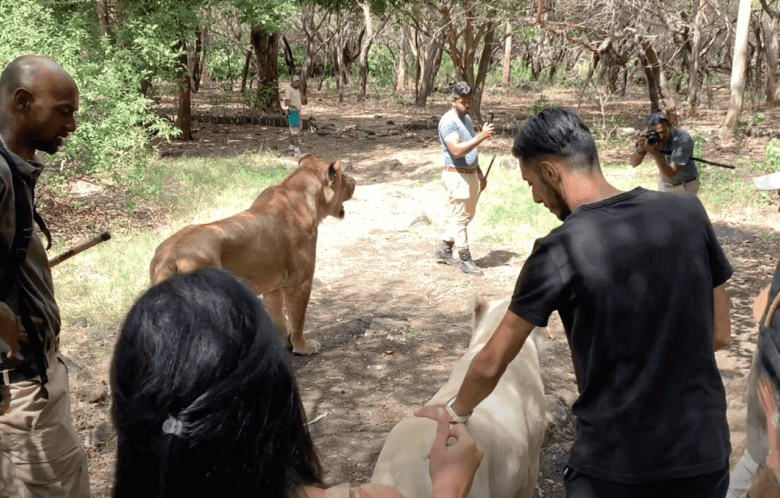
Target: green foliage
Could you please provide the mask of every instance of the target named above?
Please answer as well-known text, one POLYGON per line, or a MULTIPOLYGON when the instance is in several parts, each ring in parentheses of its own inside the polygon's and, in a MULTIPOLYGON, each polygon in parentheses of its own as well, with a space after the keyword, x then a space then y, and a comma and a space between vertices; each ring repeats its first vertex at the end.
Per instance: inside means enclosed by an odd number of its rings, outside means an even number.
POLYGON ((0 62, 3 66, 20 55, 31 53, 46 56, 58 62, 72 75, 80 89, 80 109, 78 115, 78 129, 58 156, 67 158, 73 167, 72 173, 111 170, 118 161, 144 162, 147 155, 147 147, 150 131, 167 137, 174 133, 170 126, 151 111, 149 103, 140 93, 140 84, 145 75, 134 62, 135 52, 111 44, 110 38, 101 35, 92 19, 94 15, 94 5, 84 5, 85 12, 62 11, 62 4, 51 1, 20 0, 0 3, 0 21, 4 28, 0 33, 0 62))
POLYGON ((775 138, 769 141, 766 146, 765 151, 765 159, 766 165, 769 169, 768 173, 780 172, 780 139, 775 138))
POLYGON ((529 116, 533 116, 545 109, 553 108, 560 107, 556 102, 552 100, 547 98, 543 91, 538 98, 534 101, 528 111, 529 116))
POLYGON ((385 45, 374 45, 372 49, 369 53, 368 62, 368 78, 380 86, 392 86, 394 82, 394 76, 397 64, 397 60, 385 45))

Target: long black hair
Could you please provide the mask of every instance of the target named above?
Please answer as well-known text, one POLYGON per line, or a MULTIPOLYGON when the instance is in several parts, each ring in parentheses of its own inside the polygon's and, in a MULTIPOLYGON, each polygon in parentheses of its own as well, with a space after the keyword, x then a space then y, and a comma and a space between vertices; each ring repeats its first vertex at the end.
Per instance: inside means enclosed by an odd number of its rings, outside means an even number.
POLYGON ((126 318, 117 341, 111 366, 112 416, 119 437, 114 498, 221 496, 246 496, 291 497, 301 485, 322 484, 322 471, 305 422, 305 414, 293 375, 288 369, 279 337, 259 300, 249 289, 222 270, 210 269, 191 274, 175 276, 146 291, 135 303, 126 318))

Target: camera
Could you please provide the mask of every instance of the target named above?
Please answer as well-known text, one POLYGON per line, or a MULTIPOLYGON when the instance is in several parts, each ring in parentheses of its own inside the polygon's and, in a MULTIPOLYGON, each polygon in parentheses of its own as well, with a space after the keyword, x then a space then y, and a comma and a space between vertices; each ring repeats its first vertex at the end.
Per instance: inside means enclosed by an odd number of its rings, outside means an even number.
POLYGON ((650 145, 654 145, 659 144, 660 140, 659 134, 655 131, 652 130, 645 133, 646 142, 650 145))

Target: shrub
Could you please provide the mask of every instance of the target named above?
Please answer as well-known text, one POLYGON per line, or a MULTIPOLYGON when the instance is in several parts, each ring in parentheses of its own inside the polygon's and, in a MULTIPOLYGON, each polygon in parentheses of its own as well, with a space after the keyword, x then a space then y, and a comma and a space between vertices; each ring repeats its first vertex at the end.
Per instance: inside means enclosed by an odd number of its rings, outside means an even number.
POLYGON ((73 168, 69 173, 108 171, 119 161, 144 161, 147 155, 147 147, 150 132, 169 137, 174 131, 167 123, 151 111, 150 104, 140 92, 141 81, 149 75, 137 66, 131 51, 113 45, 109 37, 102 35, 88 15, 74 15, 72 11, 58 12, 56 8, 65 8, 58 4, 31 0, 0 3, 0 18, 3 28, 0 32, 0 63, 2 67, 20 55, 29 54, 43 55, 57 61, 77 82, 80 92, 80 109, 77 115, 78 128, 58 155, 68 159, 73 168))

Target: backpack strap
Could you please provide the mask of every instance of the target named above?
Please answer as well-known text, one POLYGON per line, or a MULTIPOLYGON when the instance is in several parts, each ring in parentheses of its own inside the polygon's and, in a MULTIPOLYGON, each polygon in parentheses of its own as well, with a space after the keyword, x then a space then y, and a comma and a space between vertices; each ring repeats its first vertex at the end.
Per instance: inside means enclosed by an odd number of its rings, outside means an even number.
MULTIPOLYGON (((26 193, 15 160, 5 148, 0 146, 0 154, 5 160, 12 174, 12 179, 15 201, 15 231, 12 243, 10 263, 0 285, 0 301, 6 301, 14 284, 18 270, 25 260, 33 230, 32 224, 36 214, 34 207, 32 209, 26 201, 26 193)), ((46 371, 48 364, 43 347, 43 342, 36 327, 32 322, 31 317, 23 297, 19 295, 18 302, 18 312, 32 348, 41 384, 45 385, 48 381, 46 371)), ((50 233, 47 237, 50 245, 50 233)))

